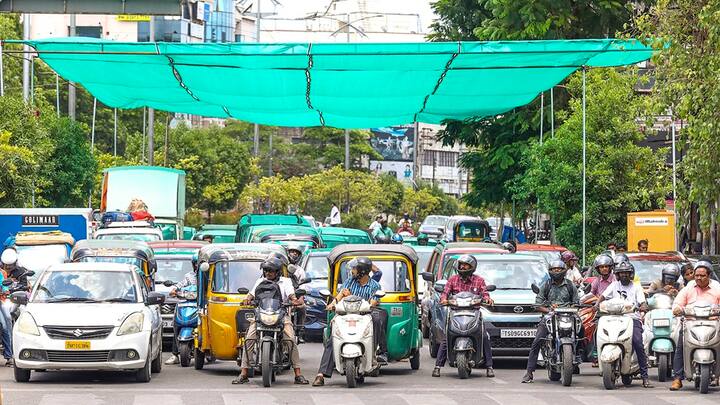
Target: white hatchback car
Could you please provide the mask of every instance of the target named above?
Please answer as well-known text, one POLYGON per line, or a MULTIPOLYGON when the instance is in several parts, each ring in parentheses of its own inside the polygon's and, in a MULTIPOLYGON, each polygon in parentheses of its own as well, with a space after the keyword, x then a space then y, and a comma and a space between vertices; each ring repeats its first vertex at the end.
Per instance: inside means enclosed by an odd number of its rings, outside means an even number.
POLYGON ((13 331, 14 377, 17 382, 28 382, 33 369, 89 369, 134 371, 137 382, 150 382, 151 373, 160 373, 162 365, 161 337, 162 327, 159 305, 165 300, 162 294, 148 291, 137 268, 133 265, 110 263, 68 263, 55 265, 47 269, 38 280, 31 293, 17 292, 10 295, 13 302, 25 306, 14 325, 13 331))

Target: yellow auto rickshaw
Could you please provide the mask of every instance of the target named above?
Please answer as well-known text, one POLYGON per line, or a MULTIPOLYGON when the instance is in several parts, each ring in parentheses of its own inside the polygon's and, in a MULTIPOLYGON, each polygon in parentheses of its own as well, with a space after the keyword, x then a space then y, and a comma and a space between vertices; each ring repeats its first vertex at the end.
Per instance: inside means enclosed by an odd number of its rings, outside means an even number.
POLYGON ((202 247, 198 254, 199 270, 197 279, 199 320, 195 336, 194 364, 197 371, 204 367, 206 356, 221 360, 230 360, 240 362, 241 349, 244 344, 244 335, 254 314, 252 307, 243 305, 246 295, 238 290, 250 289, 262 275, 260 266, 270 253, 276 252, 286 256, 285 248, 277 244, 255 244, 245 243, 239 244, 229 243, 227 244, 212 244, 202 247))

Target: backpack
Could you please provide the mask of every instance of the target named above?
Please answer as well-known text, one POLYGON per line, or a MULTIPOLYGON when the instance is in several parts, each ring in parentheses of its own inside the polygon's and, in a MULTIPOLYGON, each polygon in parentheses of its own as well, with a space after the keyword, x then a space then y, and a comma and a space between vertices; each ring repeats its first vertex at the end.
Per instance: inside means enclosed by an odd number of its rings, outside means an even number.
MULTIPOLYGON (((543 287, 543 294, 544 296, 549 298, 548 296, 550 289, 552 281, 552 279, 548 279, 545 283, 543 287)), ((573 294, 572 295, 573 288, 570 282, 569 282, 565 284, 569 295, 571 298, 573 294)))
POLYGON ((274 282, 266 280, 263 280, 257 287, 253 294, 256 299, 261 300, 269 298, 272 299, 282 300, 282 293, 278 284, 274 282))

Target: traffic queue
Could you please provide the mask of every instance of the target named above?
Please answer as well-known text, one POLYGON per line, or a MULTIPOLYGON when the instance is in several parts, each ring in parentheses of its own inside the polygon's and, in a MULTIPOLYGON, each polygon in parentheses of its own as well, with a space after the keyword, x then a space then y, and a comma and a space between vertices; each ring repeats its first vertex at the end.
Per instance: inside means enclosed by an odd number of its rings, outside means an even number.
POLYGON ((361 385, 369 377, 378 377, 383 367, 404 366, 418 371, 425 338, 435 363, 430 378, 447 378, 442 367, 450 366, 461 380, 471 378, 473 370, 482 369, 486 378, 494 378, 493 356, 526 356, 528 368, 518 382, 533 383, 538 368, 546 368, 548 379, 569 387, 583 362, 598 370, 606 390, 639 378, 643 388, 653 388, 649 367, 656 367, 659 382, 672 379, 670 390, 681 390, 684 380, 692 381, 698 391, 705 394, 720 376, 720 287, 710 261, 689 259, 678 252, 650 252, 641 243, 637 252, 621 252, 613 243, 587 269, 578 268, 578 257, 562 246, 495 241, 498 234, 483 219, 472 217, 433 218, 423 229, 438 233, 414 235, 406 222, 393 233, 382 215, 366 230, 319 226, 314 220, 298 215, 247 214, 235 226, 207 227, 196 241, 164 240, 150 217, 139 219, 115 213, 100 216, 102 225, 93 235, 98 238, 74 242, 66 260, 35 271, 26 269, 11 240, 2 254, 4 293, 10 297, 2 306, 3 353, 18 382, 29 382, 33 371, 79 369, 114 370, 133 373, 138 382, 147 382, 166 365, 203 369, 221 361, 236 362, 239 370, 232 384, 246 384, 258 375, 267 388, 288 369, 294 384, 322 386, 335 374, 342 376, 350 389, 361 385), (319 365, 301 364, 301 344, 310 340, 322 340, 324 351, 319 365), (213 233, 233 241, 218 244, 213 233), (163 347, 172 354, 164 360, 163 347))

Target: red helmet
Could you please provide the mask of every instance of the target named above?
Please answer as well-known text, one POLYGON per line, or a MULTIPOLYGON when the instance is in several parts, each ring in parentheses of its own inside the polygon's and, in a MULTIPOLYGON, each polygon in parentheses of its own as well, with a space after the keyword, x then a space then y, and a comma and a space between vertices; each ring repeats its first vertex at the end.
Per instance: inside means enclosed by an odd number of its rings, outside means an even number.
POLYGON ((563 262, 567 263, 572 260, 578 261, 578 258, 573 251, 567 250, 568 251, 564 251, 561 255, 563 262))

